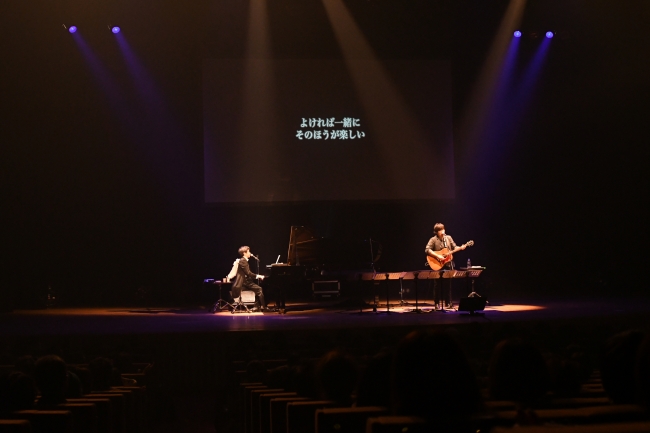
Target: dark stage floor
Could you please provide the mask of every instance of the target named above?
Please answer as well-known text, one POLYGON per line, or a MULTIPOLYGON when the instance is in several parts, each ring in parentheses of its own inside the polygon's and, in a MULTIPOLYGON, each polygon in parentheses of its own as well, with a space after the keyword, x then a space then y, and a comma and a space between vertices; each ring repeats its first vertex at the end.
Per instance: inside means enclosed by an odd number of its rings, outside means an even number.
POLYGON ((350 302, 340 301, 287 303, 287 314, 269 313, 242 313, 232 314, 227 310, 213 314, 208 312, 209 305, 169 308, 56 308, 36 310, 18 310, 0 315, 0 334, 5 336, 71 335, 177 334, 182 333, 219 333, 229 331, 265 331, 346 329, 344 328, 413 327, 436 325, 458 325, 470 322, 492 322, 571 321, 575 323, 587 323, 618 318, 632 323, 647 316, 650 311, 650 301, 631 299, 618 299, 612 303, 611 299, 549 300, 515 299, 489 303, 482 316, 473 316, 453 310, 445 312, 432 311, 432 303, 420 303, 420 308, 430 313, 420 314, 409 313, 415 307, 414 303, 401 307, 394 304, 387 315, 385 304, 375 312, 366 307, 360 314, 359 309, 349 308, 350 302))

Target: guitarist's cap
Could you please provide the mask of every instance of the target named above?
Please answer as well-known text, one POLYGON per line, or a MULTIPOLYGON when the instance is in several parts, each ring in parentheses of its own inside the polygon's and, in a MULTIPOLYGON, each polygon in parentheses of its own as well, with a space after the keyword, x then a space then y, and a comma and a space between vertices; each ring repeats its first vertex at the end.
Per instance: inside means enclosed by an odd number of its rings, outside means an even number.
POLYGON ((444 230, 445 228, 444 224, 440 223, 436 223, 433 228, 434 235, 435 234, 437 234, 440 230, 444 230))

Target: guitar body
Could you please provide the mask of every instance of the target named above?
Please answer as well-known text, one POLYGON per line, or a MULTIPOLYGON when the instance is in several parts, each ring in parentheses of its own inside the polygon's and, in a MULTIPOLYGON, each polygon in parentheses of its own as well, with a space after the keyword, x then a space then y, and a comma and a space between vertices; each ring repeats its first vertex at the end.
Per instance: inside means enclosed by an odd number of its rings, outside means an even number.
POLYGON ((453 255, 448 253, 450 251, 446 247, 436 253, 449 254, 448 256, 441 260, 435 258, 427 255, 427 260, 432 270, 436 271, 440 270, 449 262, 453 259, 453 255))
POLYGON ((440 270, 448 263, 453 259, 453 253, 457 252, 466 248, 474 245, 474 241, 470 241, 465 244, 451 252, 446 248, 435 252, 443 255, 447 256, 442 259, 438 259, 434 257, 427 255, 427 261, 432 270, 436 271, 440 270))

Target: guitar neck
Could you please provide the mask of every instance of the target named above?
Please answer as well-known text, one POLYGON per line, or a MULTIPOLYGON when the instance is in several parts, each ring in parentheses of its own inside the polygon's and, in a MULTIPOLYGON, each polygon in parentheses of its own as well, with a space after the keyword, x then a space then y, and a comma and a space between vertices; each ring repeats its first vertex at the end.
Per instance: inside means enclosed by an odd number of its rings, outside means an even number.
POLYGON ((454 250, 447 254, 453 254, 464 249, 462 248, 464 247, 468 244, 464 244, 466 245, 457 246, 454 250))

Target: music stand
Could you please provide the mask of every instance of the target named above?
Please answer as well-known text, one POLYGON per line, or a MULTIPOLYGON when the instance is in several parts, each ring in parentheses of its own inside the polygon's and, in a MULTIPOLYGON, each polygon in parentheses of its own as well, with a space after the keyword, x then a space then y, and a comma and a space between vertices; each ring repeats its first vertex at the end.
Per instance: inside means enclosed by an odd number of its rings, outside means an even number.
MULTIPOLYGON (((400 285, 401 287, 402 279, 406 273, 404 272, 392 272, 386 274, 388 280, 398 280, 400 281, 400 285)), ((390 304, 389 303, 389 285, 388 281, 386 282, 387 312, 388 312, 390 304)), ((401 302, 400 305, 402 305, 401 302)))
POLYGON ((441 287, 440 293, 441 295, 441 307, 440 311, 445 312, 450 309, 453 309, 452 294, 452 282, 451 282, 455 275, 456 271, 454 270, 443 270, 440 277, 444 280, 449 280, 449 287, 448 296, 449 302, 447 310, 445 306, 444 296, 442 296, 443 289, 443 282, 440 283, 441 287))
MULTIPOLYGON (((405 279, 409 280, 414 279, 414 277, 413 272, 402 272, 400 278, 400 306, 409 305, 411 305, 406 301, 404 301, 403 296, 404 291, 403 284, 403 280, 405 279)), ((417 292, 416 293, 416 303, 417 301, 417 292)), ((417 304, 416 307, 417 309, 417 304)), ((417 286, 416 289, 417 290, 417 286)))
MULTIPOLYGON (((437 280, 441 278, 441 271, 423 271, 425 272, 429 272, 427 278, 429 281, 434 280, 433 283, 434 288, 433 289, 434 293, 433 294, 433 298, 434 306, 433 310, 431 310, 428 312, 436 311, 435 304, 436 304, 435 295, 439 283, 437 280)), ((429 287, 431 287, 431 285, 429 282, 429 287)))
MULTIPOLYGON (((386 280, 386 286, 388 283, 388 273, 378 273, 373 276, 373 281, 379 281, 386 280)), ((374 297, 373 312, 377 313, 378 301, 378 296, 376 293, 374 297)), ((390 313, 389 308, 389 304, 387 304, 387 313, 390 313)), ((386 288, 387 292, 387 300, 388 298, 388 287, 386 288)), ((377 285, 379 284, 378 282, 377 285)))
MULTIPOLYGON (((427 279, 434 280, 434 308, 430 311, 435 311, 446 312, 446 309, 444 307, 444 300, 442 300, 442 282, 436 281, 442 278, 446 278, 442 276, 448 271, 439 270, 434 271, 428 271, 429 273, 427 279), (439 310, 435 308, 436 302, 436 293, 439 293, 440 301, 441 308, 439 310), (438 291, 438 286, 440 288, 438 291)), ((451 290, 450 292, 450 299, 451 297, 451 290)), ((422 272, 427 272, 426 270, 422 272)))
MULTIPOLYGON (((375 276, 375 272, 355 272, 348 274, 347 280, 357 282, 357 293, 362 293, 361 287, 364 281, 373 281, 375 276)), ((347 302, 351 308, 352 306, 356 309, 358 305, 359 311, 353 314, 364 314, 363 309, 366 307, 370 307, 371 305, 364 301, 361 295, 358 295, 347 302)), ((376 302, 372 307, 373 312, 376 312, 376 302)))
POLYGON ((426 311, 419 309, 418 290, 418 280, 423 279, 421 280, 429 279, 429 275, 433 272, 425 270, 422 271, 406 272, 405 271, 403 279, 413 279, 415 286, 415 308, 407 312, 412 313, 419 314, 428 313, 431 311, 426 311))
POLYGON ((386 294, 386 299, 387 303, 386 307, 386 311, 381 313, 391 314, 390 308, 389 295, 389 285, 388 280, 398 280, 402 276, 402 272, 396 272, 392 273, 386 272, 384 273, 380 273, 376 274, 374 280, 379 281, 385 280, 386 294))
POLYGON ((483 267, 471 267, 469 268, 460 268, 467 272, 467 276, 471 281, 471 289, 469 295, 466 297, 481 297, 475 290, 475 279, 479 277, 482 272, 487 268, 483 267))
MULTIPOLYGON (((446 279, 457 278, 466 278, 467 276, 467 271, 461 270, 449 270, 444 272, 442 278, 448 278, 446 279)), ((455 310, 457 310, 453 307, 452 294, 452 286, 450 281, 449 290, 449 307, 455 310)))

